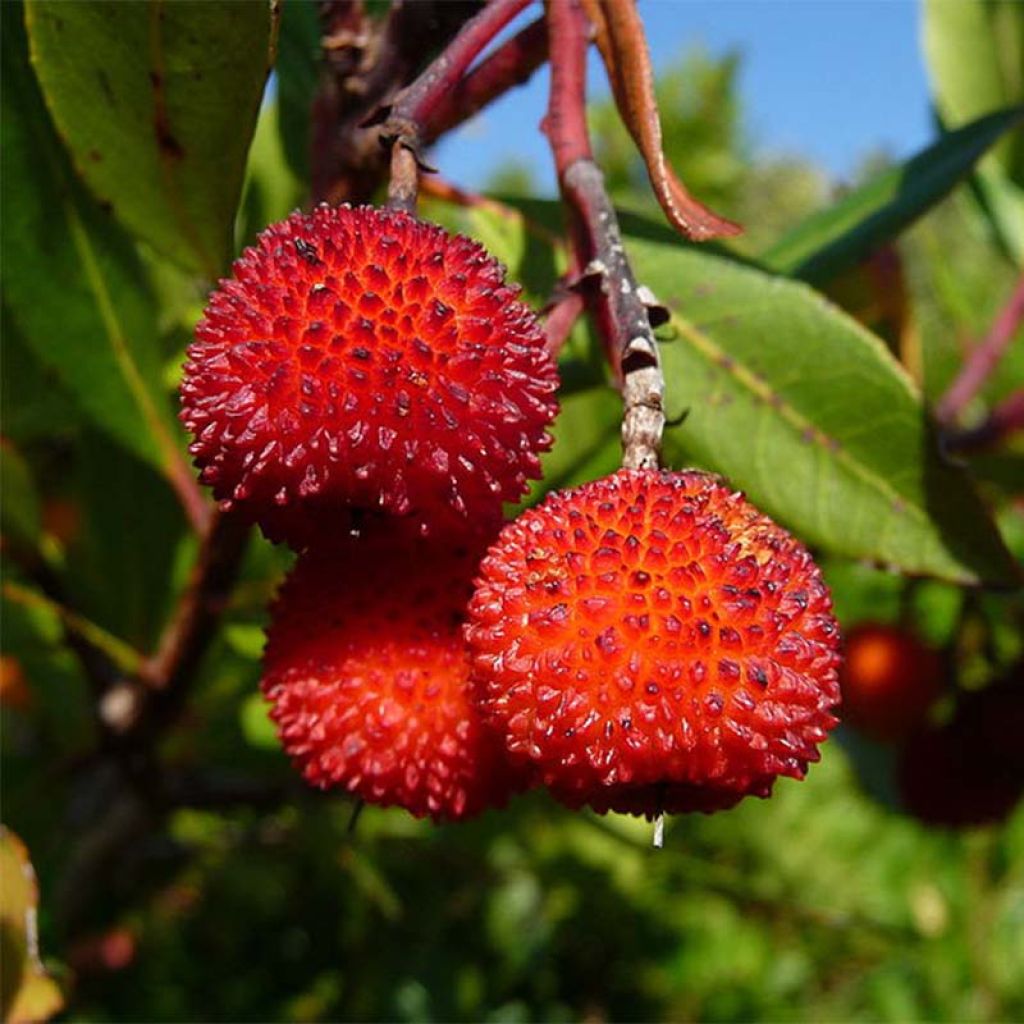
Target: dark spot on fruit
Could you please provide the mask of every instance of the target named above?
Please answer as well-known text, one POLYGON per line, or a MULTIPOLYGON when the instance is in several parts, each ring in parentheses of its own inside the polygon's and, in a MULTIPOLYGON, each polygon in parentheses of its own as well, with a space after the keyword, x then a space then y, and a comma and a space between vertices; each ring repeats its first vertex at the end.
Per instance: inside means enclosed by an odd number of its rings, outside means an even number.
POLYGON ((304 239, 300 238, 293 239, 294 246, 298 255, 311 265, 316 266, 322 264, 316 247, 304 239))

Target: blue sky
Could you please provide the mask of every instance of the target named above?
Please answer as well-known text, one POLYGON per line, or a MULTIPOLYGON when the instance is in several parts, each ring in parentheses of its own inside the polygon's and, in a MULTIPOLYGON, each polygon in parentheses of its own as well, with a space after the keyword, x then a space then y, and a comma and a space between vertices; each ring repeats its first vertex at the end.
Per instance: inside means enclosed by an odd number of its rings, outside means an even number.
MULTIPOLYGON (((919 7, 908 0, 640 0, 655 67, 666 67, 697 43, 716 55, 737 49, 742 55, 740 89, 748 134, 757 152, 801 155, 814 160, 840 182, 852 174, 864 156, 882 149, 894 157, 909 156, 932 139, 926 74, 919 48, 919 7)), ((546 103, 548 73, 542 68, 527 86, 514 91, 443 142, 434 153, 434 163, 447 178, 470 188, 482 186, 491 170, 512 157, 531 163, 540 186, 554 194, 550 156, 537 128, 546 103)), ((591 58, 591 89, 594 96, 607 94, 596 53, 591 58)), ((534 9, 518 25, 538 15, 534 9)))

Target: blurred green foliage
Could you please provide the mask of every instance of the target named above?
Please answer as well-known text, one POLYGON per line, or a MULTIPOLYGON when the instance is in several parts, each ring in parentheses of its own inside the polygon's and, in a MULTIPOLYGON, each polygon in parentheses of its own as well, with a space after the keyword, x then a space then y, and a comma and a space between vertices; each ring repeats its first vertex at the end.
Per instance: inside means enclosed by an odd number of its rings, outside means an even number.
MULTIPOLYGON (((221 630, 199 669, 181 722, 150 751, 169 780, 159 803, 123 787, 98 744, 93 691, 66 639, 61 601, 129 651, 151 653, 192 568, 198 544, 175 500, 171 460, 138 413, 139 379, 158 408, 173 402, 182 356, 210 282, 179 267, 190 240, 165 227, 153 238, 96 201, 74 172, 77 141, 54 132, 28 54, 19 4, 3 3, 5 139, 3 458, 5 576, 1 697, 4 819, 26 842, 41 882, 41 951, 67 991, 69 1020, 718 1020, 1007 1020, 1024 1018, 1024 805, 1000 823, 961 832, 927 827, 908 813, 898 785, 899 753, 841 727, 804 783, 782 782, 771 799, 668 823, 665 851, 652 852, 647 823, 566 811, 538 792, 467 825, 438 827, 370 807, 354 822, 351 802, 305 791, 280 753, 256 689, 267 603, 292 557, 253 536, 221 630), (23 599, 42 579, 58 581, 61 602, 23 599), (55 267, 63 274, 59 296, 39 307, 55 267), (112 274, 97 306, 96 265, 112 274), (103 259, 82 263, 83 238, 103 259), (110 334, 111 315, 133 329, 110 334)), ((692 52, 658 82, 668 157, 696 195, 747 226, 739 249, 696 253, 661 226, 642 166, 607 103, 591 111, 597 147, 630 244, 676 317, 661 332, 667 351, 697 332, 783 393, 787 354, 805 360, 795 402, 819 428, 846 402, 844 431, 856 432, 862 396, 899 383, 907 424, 878 429, 864 465, 880 464, 882 483, 910 477, 939 452, 920 439, 927 413, 895 352, 934 403, 1004 302, 1019 271, 961 166, 936 195, 880 188, 888 161, 866 173, 857 223, 840 222, 821 171, 796 159, 756 157, 735 85, 740 57, 692 52), (845 313, 810 289, 751 268, 794 230, 844 252, 842 274, 816 283, 845 313), (849 238, 880 212, 896 215, 882 241, 895 256, 881 274, 849 238), (824 361, 808 323, 850 349, 824 361), (753 282, 729 310, 712 305, 738 281, 753 282), (829 374, 844 359, 860 368, 841 391, 829 374), (782 303, 770 317, 742 305, 766 296, 782 303), (909 436, 921 457, 896 464, 909 436)), ((814 538, 844 626, 868 619, 905 623, 946 654, 951 681, 936 718, 953 717, 962 694, 1017 679, 1024 652, 1024 600, 1009 588, 993 592, 904 575, 910 556, 887 570, 845 557, 849 509, 839 508, 814 538)), ((281 32, 276 96, 259 111, 234 223, 235 249, 305 200, 306 134, 296 126, 314 83, 311 7, 289 2, 281 32)), ((587 327, 578 326, 563 356, 564 403, 544 481, 529 497, 609 472, 618 464, 619 405, 587 327)), ((430 203, 426 213, 484 240, 541 306, 564 265, 550 238, 561 226, 556 204, 525 200, 530 169, 510 165, 493 184, 509 203, 498 211, 430 203)), ((949 491, 972 503, 969 521, 940 524, 952 551, 974 566, 982 537, 1000 576, 1024 558, 1021 436, 998 451, 966 456, 972 474, 951 470, 949 491)), ((668 445, 674 457, 716 469, 729 440, 742 478, 747 434, 710 443, 748 393, 732 380, 710 379, 668 445)), ((800 521, 800 474, 828 454, 813 449, 780 466, 785 425, 770 421, 767 472, 744 483, 791 525, 800 521)), ((1024 381, 1020 338, 963 417, 969 427, 1024 381)), ((266 52, 233 52, 257 82, 266 52)), ((209 4, 207 17, 238 17, 237 4, 209 4)), ((668 402, 695 385, 678 371, 668 402)), ((264 39, 274 28, 260 21, 241 37, 264 39)), ((934 495, 921 511, 928 530, 937 522, 934 495)), ((246 17, 267 20, 262 4, 248 4, 246 17)), ((183 460, 184 438, 175 431, 170 446, 183 460)))

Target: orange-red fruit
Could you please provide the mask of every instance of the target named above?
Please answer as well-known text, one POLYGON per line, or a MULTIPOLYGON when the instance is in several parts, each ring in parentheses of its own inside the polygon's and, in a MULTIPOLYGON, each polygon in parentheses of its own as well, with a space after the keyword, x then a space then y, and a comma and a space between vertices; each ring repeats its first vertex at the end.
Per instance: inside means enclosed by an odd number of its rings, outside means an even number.
POLYGON ((273 605, 261 685, 285 750, 310 784, 321 788, 340 787, 374 804, 402 806, 415 815, 450 821, 470 817, 487 807, 503 805, 519 781, 505 759, 499 740, 482 723, 468 696, 469 663, 461 632, 478 556, 441 545, 400 543, 389 537, 347 539, 330 552, 313 551, 301 557, 273 605))
POLYGON ((842 694, 841 718, 866 734, 881 740, 895 740, 908 735, 924 723, 929 709, 943 691, 943 664, 939 652, 926 646, 907 630, 891 625, 868 622, 852 628, 845 636, 845 659, 839 675, 842 694))
POLYGON ((805 548, 715 477, 701 472, 624 471, 549 498, 505 527, 483 561, 467 627, 477 699, 487 719, 503 732, 511 757, 530 765, 564 803, 652 816, 660 811, 712 810, 733 805, 745 795, 767 796, 777 775, 802 777, 835 720, 830 712, 839 700, 837 673, 839 633, 820 573, 805 548))
POLYGON ((321 206, 308 215, 299 212, 265 230, 211 297, 189 353, 182 390, 182 419, 195 438, 190 450, 218 499, 246 510, 271 538, 300 548, 316 541, 325 528, 337 530, 339 513, 354 507, 410 518, 423 532, 464 531, 469 524, 497 524, 502 502, 518 499, 539 471, 538 453, 550 444, 545 429, 555 414, 556 373, 537 320, 504 279, 504 270, 479 244, 395 210, 321 206))

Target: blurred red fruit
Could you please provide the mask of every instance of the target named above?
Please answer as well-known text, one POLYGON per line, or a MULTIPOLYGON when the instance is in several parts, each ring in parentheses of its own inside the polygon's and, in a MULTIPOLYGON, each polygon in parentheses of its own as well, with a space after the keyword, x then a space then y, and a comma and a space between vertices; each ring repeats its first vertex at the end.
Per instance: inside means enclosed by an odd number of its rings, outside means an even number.
POLYGON ((876 740, 891 741, 907 736, 925 723, 928 711, 943 691, 944 668, 940 652, 926 646, 907 630, 893 625, 867 622, 857 625, 845 634, 845 657, 839 673, 842 695, 840 718, 876 740))
POLYGON ((900 755, 899 778, 901 794, 906 810, 927 824, 953 828, 994 823, 1005 818, 1024 794, 1024 680, 1002 682, 964 698, 951 721, 940 727, 925 730, 911 737, 900 755))

